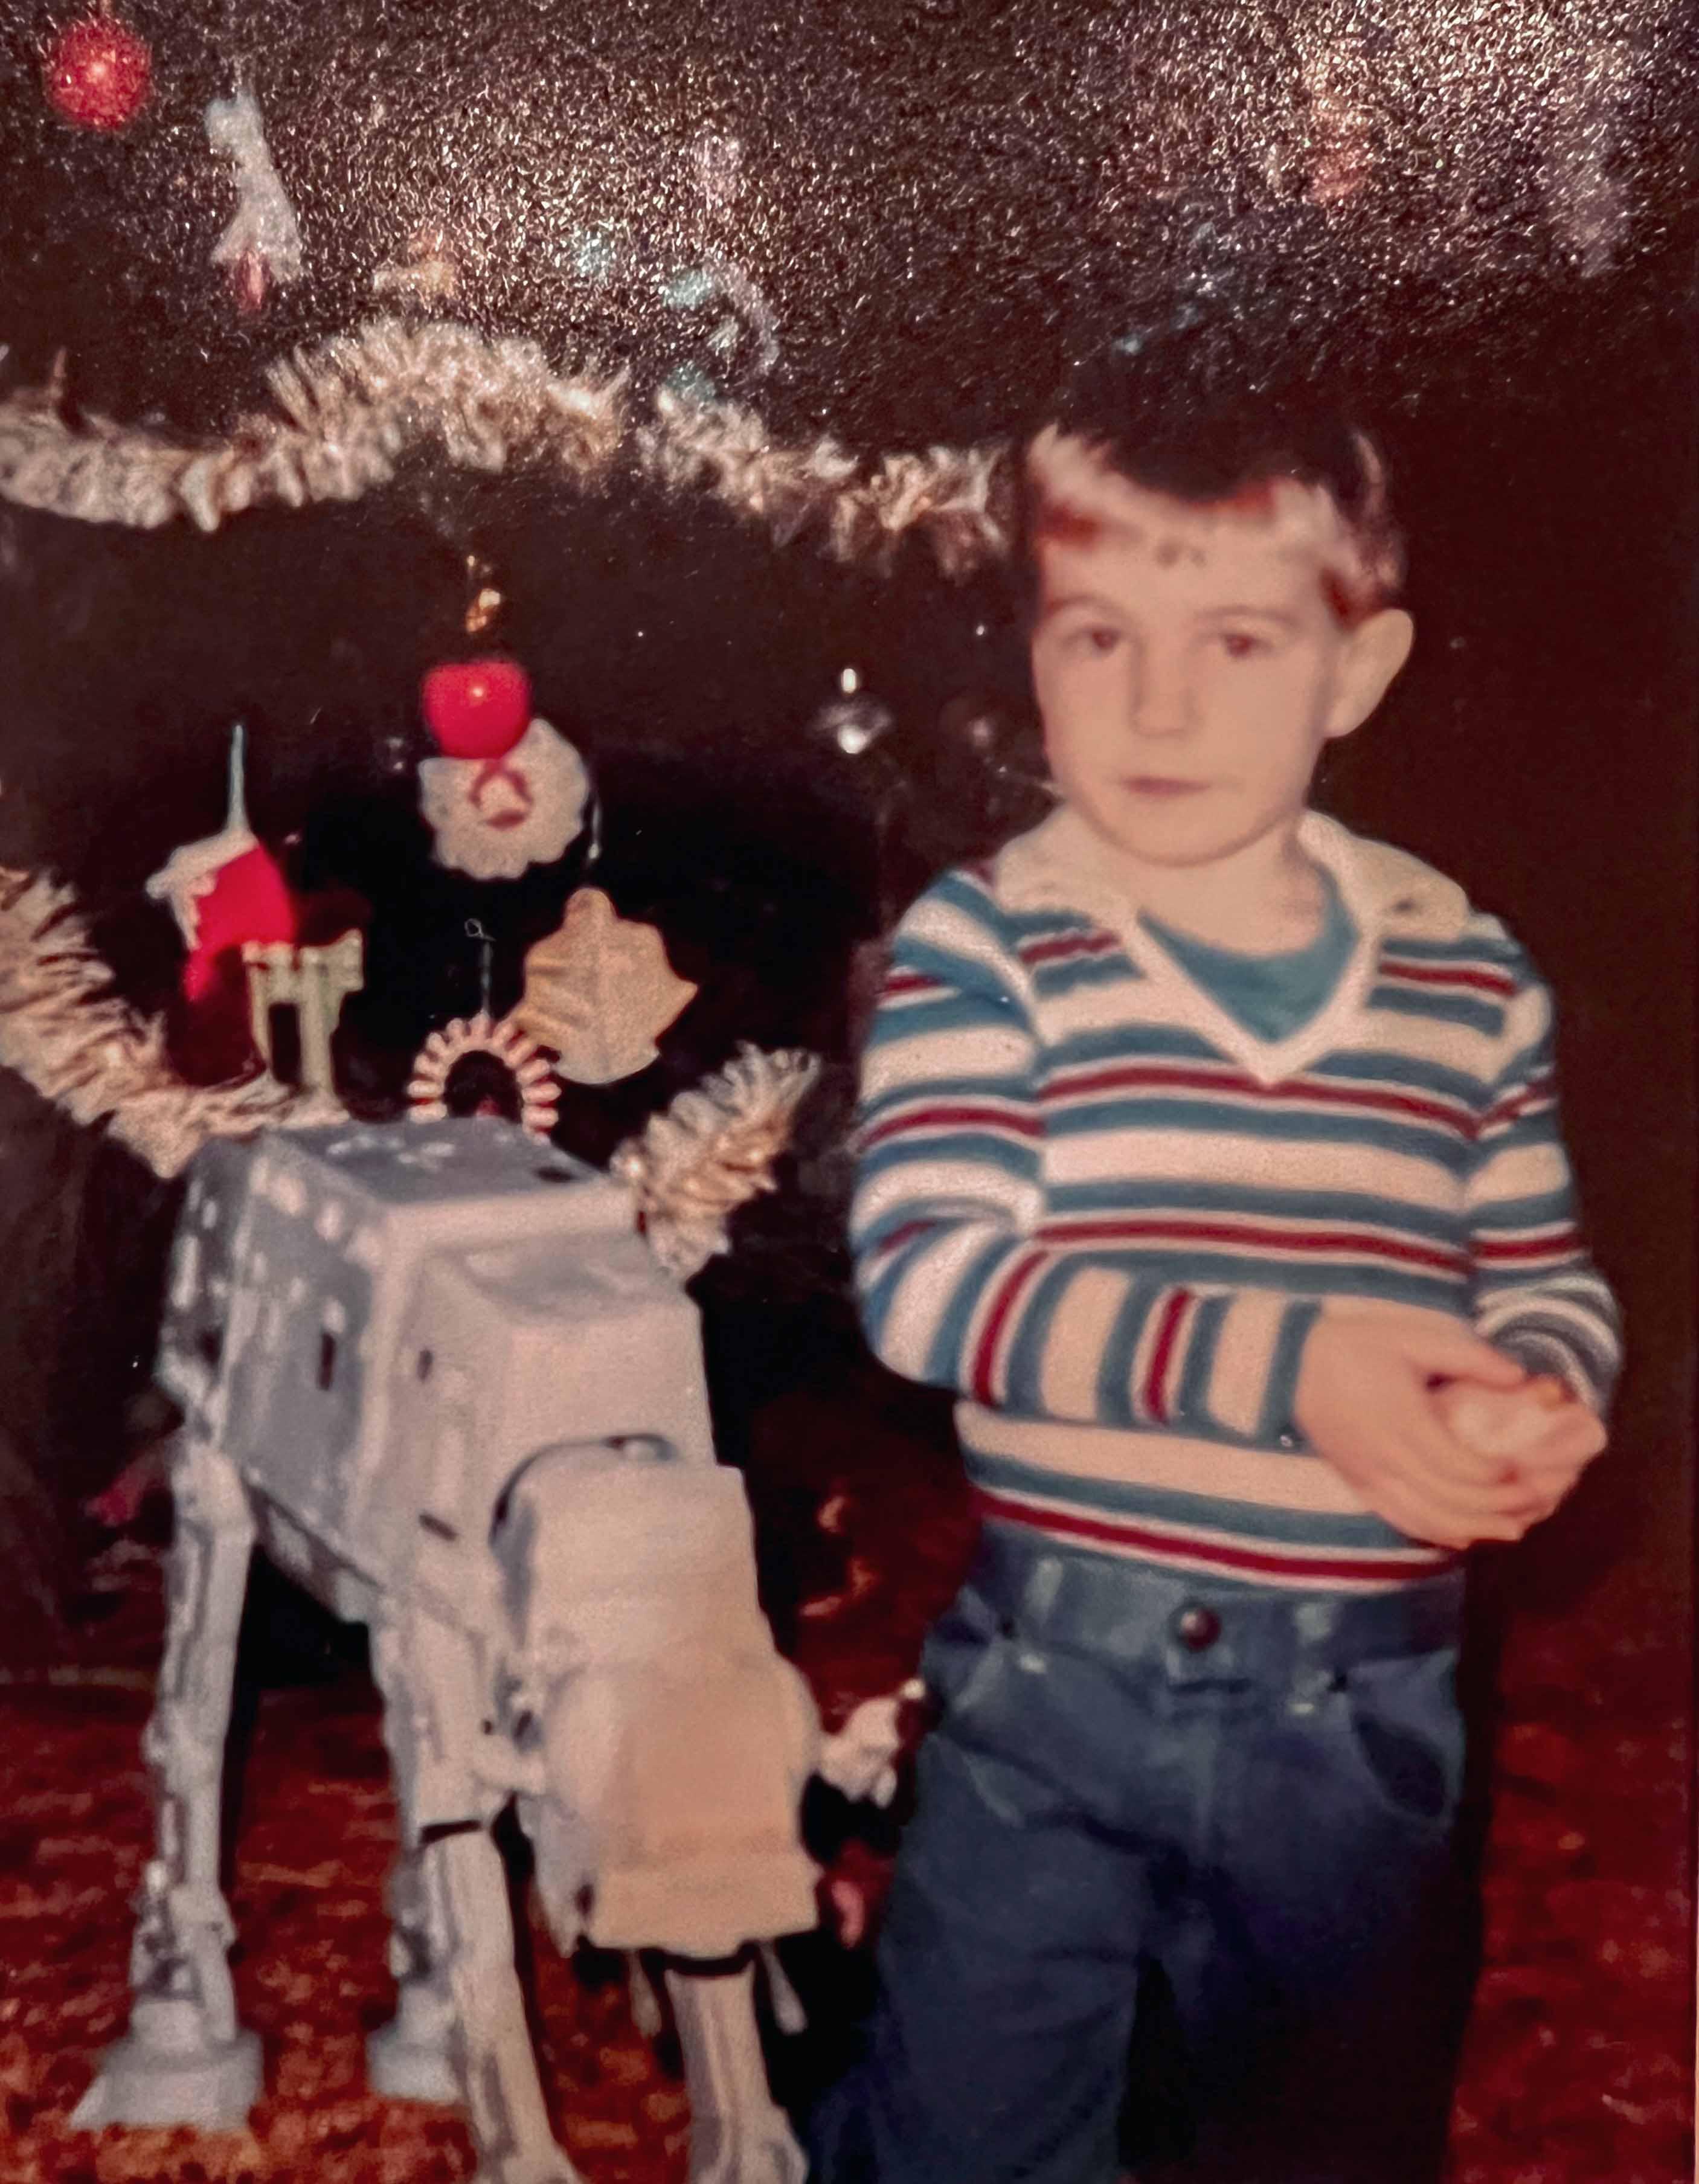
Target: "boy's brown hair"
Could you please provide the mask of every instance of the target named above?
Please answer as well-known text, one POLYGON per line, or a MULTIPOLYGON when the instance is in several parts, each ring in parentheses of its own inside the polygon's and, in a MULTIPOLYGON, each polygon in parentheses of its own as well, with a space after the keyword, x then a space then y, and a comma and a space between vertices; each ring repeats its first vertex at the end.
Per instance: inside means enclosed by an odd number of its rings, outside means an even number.
POLYGON ((1029 460, 1033 442, 1046 427, 1079 443, 1107 468, 1135 485, 1198 508, 1256 510, 1282 479, 1322 491, 1329 498, 1351 543, 1350 566, 1323 573, 1330 605, 1347 626, 1396 600, 1404 575, 1403 546, 1388 502, 1384 463, 1375 444, 1342 405, 1314 384, 1264 374, 1225 380, 1219 370, 1197 370, 1180 343, 1138 349, 1112 343, 1085 357, 1022 437, 1015 484, 1015 564, 1024 604, 1030 608, 1036 587, 1036 549, 1045 537, 1078 539, 1083 517, 1046 496, 1029 460))

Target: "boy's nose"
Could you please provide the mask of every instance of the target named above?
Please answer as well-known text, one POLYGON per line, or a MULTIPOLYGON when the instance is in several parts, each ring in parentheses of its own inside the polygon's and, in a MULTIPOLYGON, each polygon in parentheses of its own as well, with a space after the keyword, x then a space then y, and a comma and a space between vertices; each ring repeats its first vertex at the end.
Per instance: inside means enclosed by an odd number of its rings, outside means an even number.
POLYGON ((1182 673, 1154 674, 1147 670, 1134 696, 1134 725, 1139 736, 1164 737, 1186 733, 1192 726, 1194 718, 1193 694, 1188 679, 1182 673))

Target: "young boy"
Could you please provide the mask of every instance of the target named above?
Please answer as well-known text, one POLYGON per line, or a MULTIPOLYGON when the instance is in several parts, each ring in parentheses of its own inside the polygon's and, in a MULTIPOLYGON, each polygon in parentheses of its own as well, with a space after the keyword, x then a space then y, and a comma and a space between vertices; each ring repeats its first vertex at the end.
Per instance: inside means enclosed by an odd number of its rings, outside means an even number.
POLYGON ((882 1997, 862 2061, 816 2117, 816 2176, 828 2184, 1106 2184, 1118 2174, 1128 2060, 1156 2015, 1174 2026, 1195 2142, 1184 2175, 1368 2184, 1436 2172, 1451 2065, 1444 1958, 1459 1919, 1451 1839, 1463 1750, 1453 1685, 1467 1547, 1517 1537, 1552 1509, 1597 1451, 1618 1348, 1613 1305, 1579 1240, 1554 1101, 1548 996, 1516 942, 1440 874, 1306 808, 1318 755, 1369 716, 1412 642, 1379 459, 1361 435, 1302 402, 1205 396, 1113 355, 1082 370, 1026 451, 1022 483, 1033 681, 1060 809, 980 869, 949 873, 904 918, 866 1056, 854 1239, 866 1329, 892 1369, 960 1392, 959 1434, 984 1524, 978 1560, 923 1661, 943 1717, 926 1744, 880 1947, 882 1997))

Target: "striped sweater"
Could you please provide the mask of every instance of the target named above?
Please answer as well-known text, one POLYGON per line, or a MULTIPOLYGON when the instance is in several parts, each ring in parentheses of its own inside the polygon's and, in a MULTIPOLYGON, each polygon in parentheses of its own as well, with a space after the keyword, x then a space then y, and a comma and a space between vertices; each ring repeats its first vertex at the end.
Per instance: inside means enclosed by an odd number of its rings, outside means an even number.
POLYGON ((1139 922, 1083 822, 1062 809, 982 868, 948 873, 904 917, 864 1058, 852 1235, 863 1324, 879 1357, 902 1375, 959 1390, 959 1437, 984 1516, 1087 1546, 1225 1581, 1365 1591, 1430 1575, 1454 1557, 1406 1537, 1368 1510, 1338 1471, 1304 1446, 1291 1414, 1304 1339, 1325 1301, 1437 1308, 1602 1408, 1619 1362, 1615 1308, 1581 1241, 1557 1114, 1549 994, 1512 938, 1437 872, 1312 813, 1301 825, 1304 850, 1334 875, 1358 933, 1355 953, 1321 1014, 1278 1043, 1258 1039, 1192 983, 1139 922))

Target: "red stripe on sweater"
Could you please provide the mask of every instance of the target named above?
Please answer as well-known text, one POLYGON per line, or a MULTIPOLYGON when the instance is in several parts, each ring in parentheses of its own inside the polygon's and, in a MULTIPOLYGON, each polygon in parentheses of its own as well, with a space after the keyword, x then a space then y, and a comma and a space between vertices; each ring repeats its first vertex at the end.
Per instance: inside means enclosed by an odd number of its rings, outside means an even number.
POLYGON ((1274 1102, 1308 1102, 1371 1110, 1435 1122, 1460 1131, 1472 1130, 1473 1122, 1463 1108, 1406 1094, 1326 1084, 1306 1078, 1266 1086, 1238 1073, 1167 1065, 1119 1065, 1054 1078, 1039 1090, 1040 1100, 1054 1102, 1107 1091, 1156 1089, 1197 1090, 1274 1102))
POLYGON ((1179 1326, 1192 1302, 1192 1293, 1186 1289, 1176 1290, 1165 1307, 1157 1332, 1143 1392, 1143 1406, 1147 1415, 1159 1424, 1167 1424, 1169 1417, 1165 1385, 1167 1372, 1177 1346, 1179 1326))
POLYGON ((1505 1240, 1477 1237, 1473 1245, 1476 1260, 1490 1263, 1524 1262, 1546 1258, 1559 1260, 1578 1256, 1584 1249, 1581 1236, 1578 1229, 1570 1228, 1541 1238, 1505 1240))
POLYGON ((996 1402, 995 1366, 999 1340, 1015 1308, 1020 1294, 1043 1259, 1043 1252, 1033 1251, 1017 1262, 1006 1276, 985 1321, 975 1353, 971 1378, 972 1391, 976 1400, 989 1406, 996 1402))
POLYGON ((1479 1129, 1483 1133, 1537 1113, 1556 1104, 1556 1078, 1549 1074, 1523 1085, 1496 1103, 1481 1119, 1479 1129))
POLYGON ((1458 985, 1490 994, 1496 998, 1509 999, 1517 990, 1515 979, 1505 973, 1487 969, 1444 966, 1383 956, 1379 967, 1380 975, 1423 985, 1458 985))
POLYGON ((953 1104, 936 1103, 897 1113, 870 1126, 857 1141, 861 1153, 908 1132, 968 1124, 981 1125, 1033 1139, 1043 1138, 1045 1128, 1040 1117, 1021 1112, 963 1101, 953 1104))
POLYGON ((1111 934, 1106 933, 1087 933, 1059 935, 1021 944, 1018 951, 1023 961, 1029 967, 1075 956, 1105 955, 1118 951, 1122 944, 1111 934))
POLYGON ((1378 1234, 1343 1230, 1283 1231, 1248 1223, 1123 1218, 1051 1220, 1039 1232, 1044 1240, 1070 1244, 1155 1241, 1167 1243, 1219 1243, 1306 1254, 1357 1253, 1452 1273, 1466 1273, 1468 1262, 1464 1252, 1378 1234))
POLYGON ((1254 1576, 1276 1575, 1327 1583, 1394 1584, 1411 1579, 1430 1577, 1457 1563, 1457 1557, 1416 1550, 1379 1558, 1267 1552, 1225 1542, 1189 1537, 1182 1540, 1132 1522, 1107 1518, 1071 1510, 1033 1508, 982 1487, 974 1488, 975 1497, 983 1516, 1081 1540, 1147 1554, 1154 1559, 1197 1562, 1254 1576))
POLYGON ((916 1237, 938 1229, 944 1224, 929 1217, 917 1217, 905 1222, 892 1231, 869 1255, 869 1264, 880 1265, 893 1256, 916 1237))

